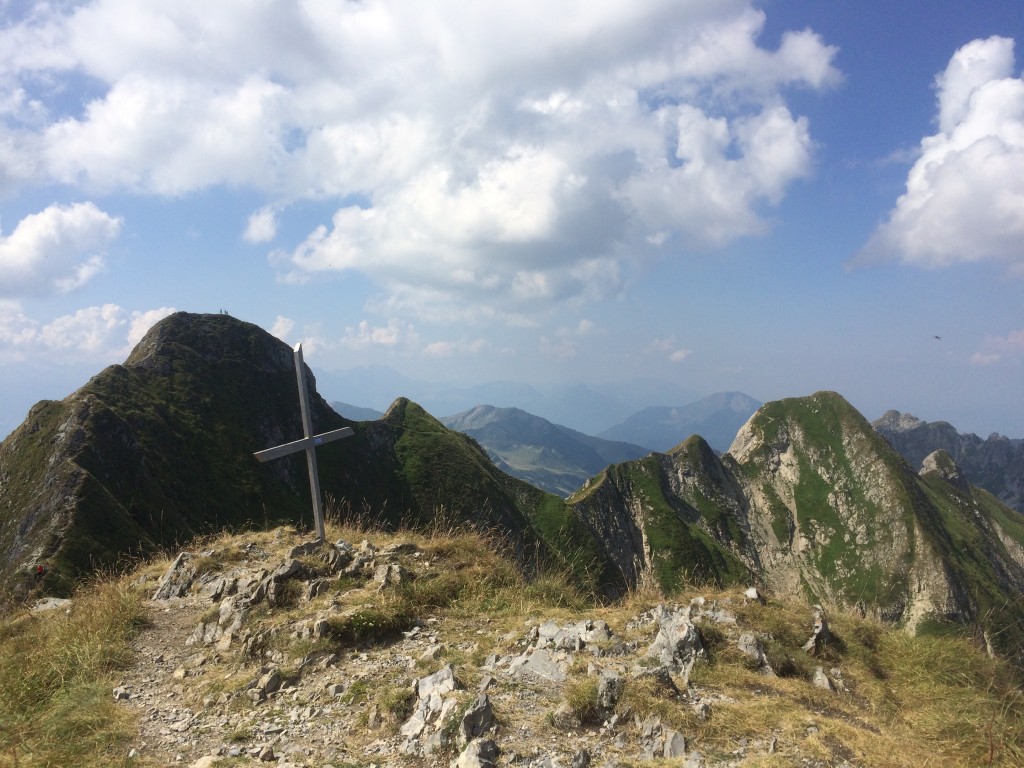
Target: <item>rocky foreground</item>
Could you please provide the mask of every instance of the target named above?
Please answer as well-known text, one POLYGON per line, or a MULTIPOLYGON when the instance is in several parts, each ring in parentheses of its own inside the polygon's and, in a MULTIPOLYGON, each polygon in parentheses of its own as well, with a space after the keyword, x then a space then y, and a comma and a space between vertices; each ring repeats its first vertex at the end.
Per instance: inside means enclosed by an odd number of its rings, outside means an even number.
MULTIPOLYGON (((286 766, 606 766, 822 766, 923 764, 913 718, 895 710, 911 704, 889 679, 881 627, 852 617, 828 618, 808 607, 774 606, 754 590, 708 591, 666 603, 643 597, 601 608, 575 595, 556 579, 524 581, 475 534, 435 537, 370 534, 325 545, 301 541, 288 529, 237 536, 148 567, 132 579, 147 595, 151 623, 135 638, 135 663, 118 675, 111 695, 139 724, 127 750, 129 764, 205 766, 263 764, 286 766), (890 713, 873 711, 881 694, 890 713)), ((945 765, 969 765, 988 745, 955 743, 945 732, 925 745, 945 765)), ((1000 721, 993 756, 1008 754, 1000 721)), ((967 648, 967 666, 986 661, 967 648)))

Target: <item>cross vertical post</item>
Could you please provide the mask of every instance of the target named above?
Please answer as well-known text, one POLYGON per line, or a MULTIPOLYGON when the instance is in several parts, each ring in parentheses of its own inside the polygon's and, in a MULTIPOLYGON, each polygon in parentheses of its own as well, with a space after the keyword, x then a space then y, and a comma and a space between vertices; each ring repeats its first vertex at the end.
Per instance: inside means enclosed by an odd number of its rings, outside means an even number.
POLYGON ((313 435, 312 419, 305 379, 305 367, 300 342, 294 350, 294 356, 299 394, 301 416, 303 424, 303 439, 254 453, 255 458, 263 462, 304 450, 306 454, 315 524, 318 538, 322 541, 326 538, 315 448, 320 445, 355 434, 351 428, 346 427, 317 435, 313 435))

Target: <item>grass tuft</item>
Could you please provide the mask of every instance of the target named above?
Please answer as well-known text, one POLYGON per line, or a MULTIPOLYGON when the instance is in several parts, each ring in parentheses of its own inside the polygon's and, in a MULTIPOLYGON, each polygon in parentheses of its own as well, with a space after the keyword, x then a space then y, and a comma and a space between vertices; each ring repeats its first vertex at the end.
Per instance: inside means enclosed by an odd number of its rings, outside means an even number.
POLYGON ((130 640, 147 621, 139 595, 119 583, 107 580, 82 589, 75 597, 68 612, 56 611, 39 615, 19 614, 5 618, 4 642, 0 643, 0 756, 15 765, 122 765, 129 732, 126 713, 116 707, 111 696, 114 673, 131 661, 130 640))

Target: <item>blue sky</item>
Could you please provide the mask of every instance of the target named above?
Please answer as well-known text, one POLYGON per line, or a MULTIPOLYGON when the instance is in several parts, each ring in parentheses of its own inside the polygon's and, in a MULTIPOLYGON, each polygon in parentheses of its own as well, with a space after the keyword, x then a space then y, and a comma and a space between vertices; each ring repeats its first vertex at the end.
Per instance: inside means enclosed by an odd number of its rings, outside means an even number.
POLYGON ((416 379, 471 384, 506 378, 539 385, 660 379, 689 396, 739 389, 763 401, 836 389, 872 420, 891 407, 979 433, 1024 437, 1024 14, 1021 2, 742 0, 476 3, 396 1, 36 2, 0 0, 0 434, 16 426, 36 399, 64 397, 107 364, 121 361, 151 323, 173 310, 231 313, 303 346, 315 372, 385 365, 416 379))

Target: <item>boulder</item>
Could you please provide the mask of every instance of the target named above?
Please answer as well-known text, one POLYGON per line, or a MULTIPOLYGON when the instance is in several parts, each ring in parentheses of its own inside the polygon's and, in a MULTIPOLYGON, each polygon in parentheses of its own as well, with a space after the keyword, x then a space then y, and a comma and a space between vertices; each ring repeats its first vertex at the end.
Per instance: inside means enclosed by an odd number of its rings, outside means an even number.
POLYGON ((498 746, 492 738, 475 738, 468 743, 455 763, 456 768, 494 768, 498 763, 498 746))
POLYGON ((766 657, 761 639, 752 633, 747 632, 740 635, 737 642, 738 648, 741 652, 751 660, 752 664, 757 671, 766 676, 774 676, 775 674, 771 666, 766 657))
POLYGON ((455 768, 494 768, 497 764, 498 749, 496 743, 490 739, 473 739, 466 747, 455 762, 455 768))
POLYGON ((689 674, 697 658, 705 653, 699 634, 691 622, 687 611, 677 611, 670 613, 659 606, 658 629, 657 635, 646 653, 647 657, 656 659, 666 668, 688 680, 689 674))
POLYGON ((423 735, 427 731, 436 731, 444 724, 445 718, 455 704, 453 699, 445 699, 445 695, 461 687, 454 675, 454 669, 450 663, 437 672, 417 680, 413 687, 418 699, 411 717, 400 727, 400 733, 408 739, 414 739, 423 735))
POLYGON ((832 683, 822 667, 818 666, 815 670, 812 677, 812 682, 815 687, 830 691, 834 691, 835 689, 832 683))
POLYGON ((818 605, 816 609, 812 635, 804 645, 803 650, 812 655, 818 655, 829 640, 831 635, 828 624, 825 618, 823 609, 818 605))
POLYGON ((493 709, 489 698, 484 692, 477 696, 475 701, 465 713, 460 723, 459 733, 461 743, 467 743, 475 738, 483 736, 490 728, 494 721, 493 709))

